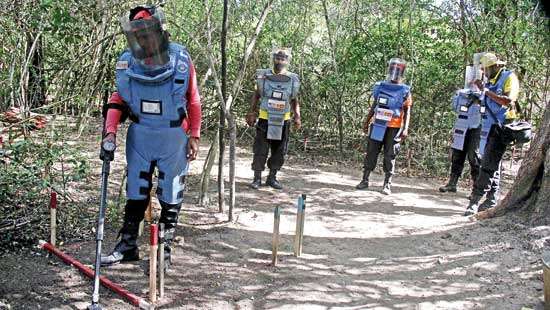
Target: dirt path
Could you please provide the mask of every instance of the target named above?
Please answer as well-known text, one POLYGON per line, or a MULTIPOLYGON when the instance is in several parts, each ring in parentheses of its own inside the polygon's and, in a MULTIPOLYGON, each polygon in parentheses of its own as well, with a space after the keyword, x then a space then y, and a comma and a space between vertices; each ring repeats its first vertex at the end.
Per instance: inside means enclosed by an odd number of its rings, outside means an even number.
MULTIPOLYGON (((450 195, 442 195, 435 191, 440 181, 415 178, 396 177, 392 196, 385 196, 380 193, 382 177, 375 173, 370 191, 357 191, 353 189, 360 177, 359 166, 308 164, 291 157, 279 177, 286 189, 280 192, 263 187, 260 191, 251 191, 245 186, 250 180, 250 155, 242 149, 237 166, 237 208, 234 223, 225 223, 226 216, 216 213, 216 206, 206 209, 195 206, 197 174, 202 167, 202 161, 194 164, 181 225, 178 235, 174 269, 166 282, 167 298, 160 303, 162 308, 195 309, 423 309, 542 309, 541 266, 537 250, 530 241, 548 235, 548 228, 530 229, 505 219, 500 219, 478 223, 462 217, 468 193, 464 191, 450 195), (295 201, 301 193, 308 194, 303 255, 300 259, 292 256, 292 241, 295 225, 295 201), (273 221, 273 207, 282 205, 280 264, 275 268, 270 266, 271 257, 270 246, 273 221)), ((88 305, 91 284, 74 270, 54 258, 45 258, 43 252, 36 250, 26 255, 5 257, 0 263, 3 276, 0 280, 0 306, 9 304, 14 309, 83 309, 88 305)), ((131 263, 104 270, 105 275, 143 297, 147 296, 147 281, 143 273, 143 263, 131 263)), ((90 265, 94 256, 93 242, 64 245, 62 249, 90 265)), ((102 302, 109 309, 132 309, 125 302, 102 289, 102 302)), ((109 250, 113 244, 118 224, 109 223, 105 249, 109 250)), ((148 236, 142 236, 142 244, 146 242, 148 236)))

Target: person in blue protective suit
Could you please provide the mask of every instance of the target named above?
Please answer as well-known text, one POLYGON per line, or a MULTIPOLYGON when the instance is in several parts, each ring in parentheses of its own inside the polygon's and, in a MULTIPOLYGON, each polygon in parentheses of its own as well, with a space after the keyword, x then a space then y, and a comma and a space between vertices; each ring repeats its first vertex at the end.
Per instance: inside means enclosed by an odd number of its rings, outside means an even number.
POLYGON ((481 80, 476 81, 477 86, 483 90, 483 96, 482 105, 483 111, 480 148, 483 152, 480 173, 474 184, 474 188, 470 197, 470 201, 464 214, 468 216, 487 209, 496 206, 498 197, 498 185, 499 171, 503 154, 506 151, 507 143, 503 133, 502 126, 516 119, 515 104, 519 94, 519 82, 517 77, 514 72, 505 68, 505 62, 501 60, 493 53, 485 53, 481 59, 481 64, 488 82, 485 86, 481 80), (480 204, 480 202, 487 191, 488 193, 485 201, 480 204), (490 195, 491 191, 495 194, 490 195))
POLYGON ((410 118, 410 113, 412 105, 412 98, 409 86, 403 83, 403 78, 406 67, 406 62, 398 58, 392 58, 388 63, 388 72, 387 79, 376 83, 373 89, 374 104, 372 106, 364 123, 363 129, 368 135, 367 153, 364 162, 364 167, 362 181, 355 187, 358 189, 367 189, 369 186, 369 177, 376 165, 378 156, 383 146, 384 148, 384 155, 383 168, 385 175, 384 183, 382 192, 387 195, 391 194, 391 183, 395 167, 395 161, 400 149, 400 144, 408 135, 408 130, 410 118))
MULTIPOLYGON (((119 234, 121 238, 110 254, 101 257, 101 265, 106 266, 121 262, 139 259, 137 241, 139 224, 143 220, 145 211, 149 203, 154 170, 158 168, 158 187, 156 193, 162 208, 159 222, 165 224, 165 255, 168 267, 171 263, 172 241, 174 237, 184 193, 185 178, 188 170, 188 162, 196 158, 198 150, 198 141, 200 136, 201 108, 194 68, 187 50, 181 45, 169 42, 169 35, 165 29, 164 15, 161 9, 153 6, 138 6, 121 18, 122 29, 128 43, 128 49, 122 53, 116 65, 116 82, 117 90, 111 97, 104 109, 106 116, 102 141, 115 143, 118 123, 127 116, 132 122, 128 129, 126 142, 127 178, 127 202, 125 207, 124 222, 119 234)), ((102 150, 102 160, 107 151, 102 150)))
POLYGON ((458 180, 462 174, 466 157, 470 165, 470 174, 473 183, 478 178, 481 157, 479 153, 479 146, 481 126, 481 106, 480 102, 481 92, 472 81, 466 81, 469 83, 468 88, 462 89, 457 92, 452 101, 454 111, 458 114, 453 129, 453 138, 451 147, 452 151, 451 160, 451 171, 449 180, 447 184, 439 188, 439 192, 456 192, 458 180))
POLYGON ((249 186, 254 189, 258 189, 261 185, 261 175, 267 162, 269 173, 266 180, 266 185, 276 189, 282 189, 282 185, 276 178, 276 174, 283 166, 288 144, 291 118, 296 129, 301 128, 300 108, 298 97, 300 82, 298 75, 287 70, 291 57, 290 49, 278 48, 272 52, 272 68, 256 70, 256 89, 251 101, 250 109, 246 116, 246 121, 249 126, 256 124, 256 134, 253 149, 254 155, 252 165, 254 173, 254 179, 249 186), (272 155, 268 158, 269 149, 272 155))

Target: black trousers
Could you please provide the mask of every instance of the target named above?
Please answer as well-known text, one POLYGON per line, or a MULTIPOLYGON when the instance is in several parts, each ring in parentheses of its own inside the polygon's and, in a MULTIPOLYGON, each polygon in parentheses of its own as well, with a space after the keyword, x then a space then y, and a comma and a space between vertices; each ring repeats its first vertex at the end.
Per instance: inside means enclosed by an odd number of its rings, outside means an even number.
POLYGON ((470 171, 473 182, 477 179, 479 173, 481 158, 479 151, 480 134, 481 128, 468 129, 467 130, 464 142, 463 150, 452 149, 451 162, 451 175, 461 176, 465 163, 467 157, 470 167, 470 171))
POLYGON ((384 147, 384 151, 383 170, 386 175, 394 175, 395 161, 400 149, 400 144, 394 140, 395 136, 399 132, 400 128, 387 128, 384 136, 383 141, 378 141, 368 138, 367 152, 364 161, 364 170, 369 172, 375 169, 377 162, 378 156, 381 151, 382 147, 384 147))
POLYGON ((474 184, 471 200, 476 202, 480 200, 486 192, 498 192, 499 186, 499 181, 500 177, 499 172, 502 158, 506 150, 507 145, 504 141, 502 131, 497 125, 493 125, 489 132, 487 144, 484 153, 481 163, 480 173, 474 184))
POLYGON ((259 119, 256 125, 256 134, 253 149, 254 157, 253 155, 252 170, 257 171, 263 171, 267 160, 267 165, 270 170, 280 170, 284 163, 285 158, 284 158, 287 152, 289 137, 290 121, 288 120, 284 122, 282 136, 281 140, 272 140, 267 138, 268 121, 264 119, 259 119), (268 160, 268 154, 271 149, 271 154, 268 160))

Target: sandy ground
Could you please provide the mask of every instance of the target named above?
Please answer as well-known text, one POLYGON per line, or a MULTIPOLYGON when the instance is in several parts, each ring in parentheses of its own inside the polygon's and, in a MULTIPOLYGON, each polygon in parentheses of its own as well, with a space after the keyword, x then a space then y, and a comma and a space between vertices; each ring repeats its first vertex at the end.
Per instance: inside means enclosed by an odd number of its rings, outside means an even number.
MULTIPOLYGON (((381 195, 382 175, 373 174, 370 191, 356 191, 354 187, 360 178, 360 163, 310 163, 291 155, 279 178, 286 188, 280 192, 264 187, 257 191, 249 189, 251 156, 249 150, 239 149, 237 168, 237 204, 234 223, 228 223, 226 215, 218 213, 216 202, 209 208, 196 207, 198 174, 207 151, 207 145, 202 145, 201 159, 193 163, 186 202, 183 208, 174 259, 175 265, 166 281, 166 297, 158 303, 159 308, 168 309, 516 309, 542 309, 542 282, 540 252, 535 241, 549 235, 550 227, 533 228, 514 223, 513 219, 498 219, 481 222, 474 222, 462 216, 468 193, 465 188, 456 194, 440 194, 437 190, 441 180, 395 177, 392 196, 381 195), (307 194, 303 256, 297 258, 291 255, 296 216, 296 200, 301 193, 307 194), (270 267, 273 210, 276 205, 282 206, 280 255, 278 267, 270 267)), ((0 309, 84 309, 90 302, 91 282, 72 268, 37 248, 17 255, 5 256, 0 261, 0 309)), ((138 295, 147 298, 147 277, 143 274, 144 261, 102 269, 103 274, 138 295)), ((61 245, 62 250, 91 266, 95 254, 94 241, 61 245)), ((102 288, 101 303, 107 309, 133 309, 126 302, 102 288)), ((120 224, 107 218, 106 252, 112 248, 120 224)), ((118 156, 111 182, 112 191, 117 193, 124 156, 118 156)), ((141 236, 142 257, 146 258, 148 235, 141 236)), ((99 162, 94 160, 95 172, 99 173, 99 162)), ((211 193, 215 196, 215 182, 211 183, 211 193)), ((92 188, 99 183, 97 179, 89 184, 92 188)))

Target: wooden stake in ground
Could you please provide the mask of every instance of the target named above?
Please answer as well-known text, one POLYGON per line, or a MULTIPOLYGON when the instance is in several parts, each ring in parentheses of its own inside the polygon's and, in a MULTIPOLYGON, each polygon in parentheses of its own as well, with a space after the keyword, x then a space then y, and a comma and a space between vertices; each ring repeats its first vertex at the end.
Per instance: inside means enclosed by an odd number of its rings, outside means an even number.
POLYGON ((155 195, 155 188, 152 188, 150 192, 150 198, 148 206, 145 212, 144 219, 140 223, 138 231, 138 236, 140 236, 143 234, 144 224, 145 222, 152 223, 153 221, 153 212, 158 204, 158 200, 155 195))
POLYGON ((305 212, 305 201, 307 195, 303 194, 298 198, 297 211, 296 230, 295 234, 294 243, 294 253, 296 257, 300 256, 302 252, 303 232, 304 228, 305 212))
POLYGON ((56 246, 56 225, 57 227, 56 219, 57 199, 57 193, 53 191, 51 192, 50 201, 50 234, 51 232, 50 239, 50 243, 54 246, 56 246))
POLYGON ((279 241, 280 237, 279 236, 280 216, 281 210, 280 206, 276 206, 274 212, 274 223, 272 241, 272 265, 276 267, 278 260, 277 252, 278 254, 279 241))
POLYGON ((151 224, 150 229, 150 254, 149 259, 150 257, 149 276, 149 298, 152 303, 157 302, 157 272, 158 238, 158 226, 155 224, 151 224))
POLYGON ((550 251, 545 251, 543 254, 543 270, 544 290, 545 310, 550 310, 550 251))
POLYGON ((165 272, 165 257, 164 252, 165 242, 164 237, 165 239, 165 232, 164 223, 160 223, 159 226, 159 249, 158 253, 159 261, 159 297, 161 300, 164 296, 164 292, 165 272))

